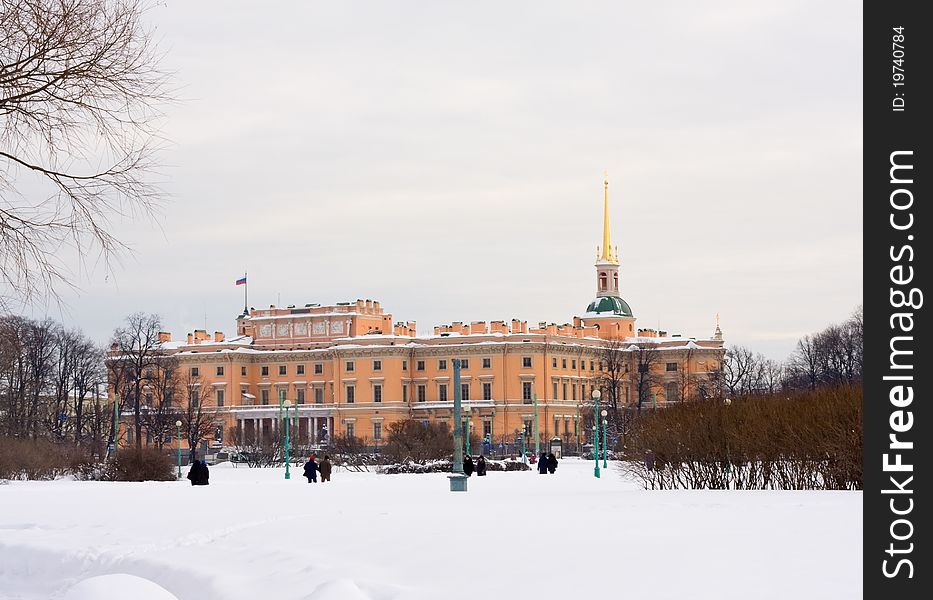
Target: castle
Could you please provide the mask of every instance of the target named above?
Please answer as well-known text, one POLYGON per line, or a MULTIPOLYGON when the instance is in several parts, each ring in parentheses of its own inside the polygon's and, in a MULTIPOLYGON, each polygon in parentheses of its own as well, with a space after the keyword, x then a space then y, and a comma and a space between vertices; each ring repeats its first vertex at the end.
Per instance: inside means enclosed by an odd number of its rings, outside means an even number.
MULTIPOLYGON (((388 425, 398 420, 451 421, 453 412, 453 358, 461 361, 461 394, 465 424, 480 438, 514 440, 522 431, 530 442, 534 434, 535 407, 540 441, 558 437, 571 447, 590 438, 582 432, 584 408, 596 388, 617 387, 615 407, 659 406, 709 395, 720 371, 724 348, 719 325, 709 339, 686 338, 651 329, 637 329, 635 313, 620 294, 619 253, 611 244, 607 179, 604 183, 603 235, 596 262, 596 295, 580 316, 565 324, 540 322, 535 326, 521 320, 457 322, 435 327, 431 335, 418 336, 414 322, 394 322, 377 301, 361 300, 331 304, 246 309, 236 320, 237 335, 228 338, 221 332, 194 331, 183 341, 173 341, 169 333, 160 333, 160 350, 173 357, 215 419, 213 446, 225 445, 231 436, 244 441, 275 433, 280 426, 281 404, 290 403, 295 443, 318 445, 335 435, 357 437, 370 446, 384 442, 388 425)), ((152 407, 151 393, 147 391, 143 404, 152 407)))

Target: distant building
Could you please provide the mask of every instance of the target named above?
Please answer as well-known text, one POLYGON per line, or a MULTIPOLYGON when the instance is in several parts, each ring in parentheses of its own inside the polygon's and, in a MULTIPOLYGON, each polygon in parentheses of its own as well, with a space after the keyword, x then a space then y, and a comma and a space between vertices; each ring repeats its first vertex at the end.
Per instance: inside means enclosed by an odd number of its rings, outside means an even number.
POLYGON ((611 244, 607 180, 604 192, 603 241, 596 260, 597 293, 582 315, 565 324, 539 322, 535 327, 522 320, 458 322, 435 327, 432 335, 418 336, 414 322, 395 322, 375 300, 245 310, 237 319, 236 337, 196 330, 183 341, 172 341, 170 334, 161 334, 162 351, 177 358, 189 384, 199 386, 204 403, 218 410, 216 439, 233 433, 246 440, 274 433, 279 426, 280 403, 289 400, 295 409, 297 443, 322 443, 329 435, 354 436, 373 446, 385 441, 389 423, 404 419, 451 422, 453 401, 453 359, 462 360, 461 388, 465 418, 478 438, 489 436, 494 442, 513 441, 521 429, 533 437, 533 403, 537 396, 539 434, 542 441, 558 436, 571 446, 590 439, 582 430, 582 416, 595 388, 617 384, 619 408, 637 406, 640 389, 643 406, 651 407, 706 396, 717 384, 724 349, 719 324, 710 339, 683 338, 651 329, 636 329, 634 312, 620 294, 619 253, 611 244), (608 362, 610 348, 620 355, 614 374, 608 362), (650 351, 650 361, 639 358, 650 351))

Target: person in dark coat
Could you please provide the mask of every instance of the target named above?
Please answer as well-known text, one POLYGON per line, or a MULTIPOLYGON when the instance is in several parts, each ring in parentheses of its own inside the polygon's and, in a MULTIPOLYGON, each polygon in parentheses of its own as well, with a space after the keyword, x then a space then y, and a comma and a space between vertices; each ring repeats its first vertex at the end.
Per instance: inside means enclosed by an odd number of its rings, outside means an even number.
POLYGON ((537 461, 539 474, 546 474, 548 469, 548 463, 547 456, 543 451, 540 455, 537 461))
POLYGON ((485 476, 487 468, 485 459, 483 455, 477 458, 476 467, 476 472, 477 476, 485 476))
POLYGON ((331 474, 332 466, 328 455, 325 455, 319 466, 319 470, 321 475, 321 482, 329 482, 331 474))
POLYGON ((463 462, 463 471, 468 477, 471 476, 474 470, 474 465, 471 455, 465 455, 463 462))
POLYGON ((200 478, 200 462, 197 460, 193 460, 191 464, 189 471, 186 478, 190 481, 192 486, 197 485, 200 478))
POLYGON ((312 455, 304 466, 304 476, 308 479, 308 483, 317 483, 317 475, 318 465, 315 460, 314 456, 312 455))
POLYGON ((205 462, 200 460, 195 459, 192 464, 187 477, 191 482, 192 485, 209 485, 209 470, 205 462))
POLYGON ((547 469, 550 474, 554 474, 556 470, 558 462, 556 456, 552 453, 548 453, 546 459, 547 469))

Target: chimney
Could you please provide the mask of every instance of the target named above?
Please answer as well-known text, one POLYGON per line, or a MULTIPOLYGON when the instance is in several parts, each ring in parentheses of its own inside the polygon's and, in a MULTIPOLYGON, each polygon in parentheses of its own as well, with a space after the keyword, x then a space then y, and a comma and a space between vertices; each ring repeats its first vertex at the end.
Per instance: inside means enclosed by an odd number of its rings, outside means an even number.
POLYGON ((214 341, 217 342, 224 342, 225 340, 225 336, 223 332, 219 331, 215 331, 214 334, 214 341))
POLYGON ((158 339, 159 343, 162 343, 171 342, 171 333, 169 332, 162 331, 158 332, 158 339))
POLYGON ((517 319, 512 319, 511 322, 511 333, 515 334, 520 333, 521 333, 521 322, 517 319))
POLYGON ((193 343, 193 334, 189 333, 187 335, 187 344, 190 345, 193 343))
POLYGON ((473 321, 470 325, 470 334, 486 334, 486 321, 473 321))

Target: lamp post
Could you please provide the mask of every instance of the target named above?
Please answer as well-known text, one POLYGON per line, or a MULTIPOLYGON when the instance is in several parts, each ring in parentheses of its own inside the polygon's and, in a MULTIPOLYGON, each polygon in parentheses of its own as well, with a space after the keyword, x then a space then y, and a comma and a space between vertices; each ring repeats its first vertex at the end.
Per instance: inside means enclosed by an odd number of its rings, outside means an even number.
POLYGON ((581 424, 580 419, 580 404, 579 401, 576 405, 575 426, 576 448, 576 452, 582 457, 582 451, 580 441, 581 424))
POLYGON ((525 436, 528 435, 528 429, 525 425, 525 421, 522 421, 522 464, 527 466, 528 462, 528 458, 525 452, 525 436))
POLYGON ((602 422, 603 428, 603 468, 607 468, 607 417, 608 413, 605 409, 600 412, 603 418, 602 422))
POLYGON ((594 389, 592 392, 592 397, 594 401, 593 447, 595 465, 594 472, 595 477, 600 478, 599 453, 599 431, 598 427, 599 417, 599 405, 600 393, 599 389, 594 389))
POLYGON ((466 456, 471 456, 471 447, 470 440, 473 424, 468 414, 468 418, 466 424, 466 429, 465 433, 466 437, 465 441, 466 451, 466 456))
POLYGON ((177 444, 176 442, 177 450, 177 478, 180 479, 181 477, 181 450, 180 446, 181 438, 181 431, 182 421, 177 419, 175 423, 177 431, 177 444))
POLYGON ((461 409, 461 359, 453 359, 454 395, 453 417, 454 421, 454 446, 452 472, 449 476, 450 492, 467 491, 467 478, 463 471, 463 427, 461 409))
POLYGON ((538 416, 538 403, 536 391, 534 394, 533 392, 534 410, 533 412, 534 416, 535 447, 535 456, 540 456, 540 438, 538 416))
POLYGON ((285 400, 283 404, 285 409, 285 478, 286 480, 290 479, 290 415, 289 411, 291 404, 290 400, 285 400))

